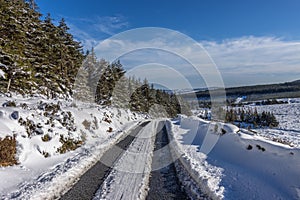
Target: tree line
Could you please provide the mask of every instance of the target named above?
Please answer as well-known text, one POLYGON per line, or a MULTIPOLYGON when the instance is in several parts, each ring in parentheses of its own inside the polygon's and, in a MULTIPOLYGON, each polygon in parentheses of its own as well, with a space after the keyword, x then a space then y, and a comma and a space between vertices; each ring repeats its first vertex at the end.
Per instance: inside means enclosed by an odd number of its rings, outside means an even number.
POLYGON ((248 108, 248 109, 241 108, 235 109, 228 109, 227 107, 225 114, 225 122, 238 123, 242 123, 251 124, 255 127, 277 127, 279 124, 274 114, 271 112, 261 111, 263 112, 259 113, 258 112, 256 108, 252 109, 248 108))
POLYGON ((56 27, 53 23, 49 13, 44 19, 41 19, 42 15, 37 11, 37 7, 34 1, 14 0, 0 0, 0 69, 2 72, 0 79, 0 90, 6 92, 16 92, 22 94, 32 94, 37 93, 45 95, 51 98, 60 97, 66 97, 72 95, 72 86, 76 73, 84 58, 82 51, 82 47, 79 42, 75 41, 72 35, 68 32, 69 28, 63 18, 56 27))
POLYGON ((172 93, 157 89, 145 79, 142 81, 134 77, 126 77, 125 75, 126 71, 124 70, 123 66, 119 60, 111 63, 108 62, 103 59, 98 60, 98 59, 93 48, 88 54, 77 76, 77 83, 75 89, 75 97, 80 100, 85 101, 90 101, 95 102, 101 105, 112 105, 118 107, 130 109, 134 111, 147 113, 152 112, 164 114, 168 116, 174 116, 179 113, 190 114, 188 104, 181 98, 172 93), (160 108, 155 107, 159 104, 160 108), (156 111, 152 110, 156 108, 156 111))
POLYGON ((120 61, 110 63, 106 60, 97 58, 93 48, 90 52, 84 53, 80 42, 76 41, 71 33, 64 19, 60 20, 57 26, 53 22, 49 13, 43 18, 34 0, 0 0, 0 92, 5 93, 13 92, 25 95, 41 94, 49 98, 67 98, 75 96, 80 99, 90 100, 101 105, 112 105, 142 112, 148 112, 156 105, 160 105, 171 117, 184 110, 188 111, 188 108, 179 97, 161 90, 154 89, 146 80, 141 81, 133 77, 125 78, 125 71, 120 61))

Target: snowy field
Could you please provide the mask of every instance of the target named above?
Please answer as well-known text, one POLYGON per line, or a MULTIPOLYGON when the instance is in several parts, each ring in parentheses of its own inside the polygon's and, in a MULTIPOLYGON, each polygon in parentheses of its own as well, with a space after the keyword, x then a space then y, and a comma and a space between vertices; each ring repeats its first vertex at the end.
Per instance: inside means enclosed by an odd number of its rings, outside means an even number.
MULTIPOLYGON (((190 180, 186 185, 194 190, 198 187, 208 195, 211 199, 300 199, 300 184, 299 180, 300 174, 300 149, 268 140, 263 137, 257 135, 249 134, 245 131, 240 131, 235 125, 224 124, 218 123, 218 129, 224 129, 227 132, 222 136, 220 130, 218 130, 216 135, 214 122, 205 121, 195 117, 187 117, 181 116, 172 122, 169 127, 171 137, 174 137, 174 148, 177 155, 183 155, 180 161, 194 181, 194 187, 190 180)), ((187 180, 186 176, 183 175, 179 178, 183 181, 187 180)))
POLYGON ((55 100, 48 100, 40 97, 36 98, 24 98, 20 96, 8 97, 2 96, 0 99, 0 138, 4 138, 7 136, 15 136, 17 143, 17 157, 18 165, 6 167, 0 167, 0 199, 53 199, 64 192, 86 171, 98 160, 104 152, 114 144, 132 127, 146 116, 133 113, 128 110, 124 110, 113 108, 102 108, 96 105, 86 105, 81 103, 77 103, 55 100), (65 154, 59 152, 64 150, 64 140, 69 145, 70 141, 79 146, 75 151, 66 150, 65 154), (21 118, 25 121, 28 126, 21 125, 20 121, 21 118), (15 102, 16 106, 6 105, 9 102, 15 102), (59 105, 59 109, 56 109, 56 105, 59 105), (34 127, 31 131, 28 127, 34 127))
POLYGON ((282 141, 292 146, 300 148, 300 102, 299 104, 300 99, 291 99, 293 100, 289 100, 296 103, 284 104, 273 105, 253 106, 248 106, 253 108, 253 107, 257 108, 258 112, 267 111, 274 113, 275 116, 279 123, 279 125, 277 128, 267 129, 269 128, 263 129, 255 129, 259 135, 272 140, 280 139, 282 141))

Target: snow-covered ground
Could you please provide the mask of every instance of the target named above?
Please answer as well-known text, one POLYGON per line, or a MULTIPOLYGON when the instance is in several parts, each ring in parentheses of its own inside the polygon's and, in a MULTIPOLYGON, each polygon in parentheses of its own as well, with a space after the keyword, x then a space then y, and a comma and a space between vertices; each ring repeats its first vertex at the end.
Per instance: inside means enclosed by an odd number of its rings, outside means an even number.
MULTIPOLYGON (((262 113, 264 111, 273 113, 279 123, 279 126, 275 128, 254 128, 252 132, 269 140, 274 141, 281 142, 287 144, 291 146, 300 148, 300 98, 293 98, 291 99, 278 99, 278 101, 289 102, 288 104, 261 105, 249 104, 251 105, 245 105, 242 107, 232 107, 236 110, 241 109, 247 110, 248 108, 252 110, 256 109, 258 113, 262 113)), ((197 109, 193 110, 193 115, 197 116, 203 119, 210 119, 211 115, 211 111, 206 108, 201 109, 197 109)), ((244 128, 250 125, 248 124, 244 124, 244 128)))
MULTIPOLYGON (((233 125, 207 121, 194 117, 181 116, 167 123, 170 141, 170 147, 174 160, 179 159, 175 164, 181 181, 190 196, 196 199, 203 199, 207 197, 214 199, 300 199, 300 149, 299 145, 300 127, 298 117, 300 113, 300 103, 264 106, 257 106, 258 111, 272 111, 280 122, 278 129, 255 129, 257 135, 233 125), (292 142, 292 146, 273 141, 276 136, 292 142)), ((17 157, 18 165, 7 167, 0 167, 0 199, 50 199, 57 198, 75 183, 81 175, 97 162, 104 152, 119 140, 132 127, 146 116, 136 114, 129 111, 115 108, 104 108, 94 105, 55 100, 48 100, 40 97, 26 98, 19 96, 10 97, 0 96, 0 139, 10 136, 16 137, 17 145, 17 157), (75 150, 66 149, 74 146, 64 146, 65 142, 75 144, 79 147, 75 150)), ((143 129, 116 164, 97 194, 97 198, 104 199, 112 199, 119 198, 121 194, 137 199, 145 198, 147 191, 152 159, 154 138, 160 120, 154 120, 143 129)))
POLYGON ((0 101, 0 138, 16 135, 17 145, 17 157, 18 165, 6 167, 0 167, 0 199, 50 199, 58 196, 74 183, 80 176, 84 172, 96 162, 106 150, 116 143, 119 138, 145 116, 136 114, 129 111, 115 108, 102 108, 96 105, 89 105, 56 100, 48 100, 40 97, 30 98, 24 98, 20 96, 9 97, 1 96, 0 101), (80 147, 73 151, 68 150, 61 155, 60 151, 64 151, 63 141, 68 141, 76 144, 80 147), (16 107, 6 106, 7 102, 15 102, 16 107), (21 118, 25 121, 27 126, 21 124, 21 118), (52 111, 59 104, 59 109, 52 111), (32 129, 26 131, 26 127, 31 127, 32 129))
MULTIPOLYGON (((277 128, 254 129, 258 133, 257 134, 269 139, 274 140, 279 139, 284 142, 296 147, 300 148, 300 106, 299 99, 290 99, 289 102, 293 102, 295 103, 285 104, 270 105, 256 106, 250 106, 252 105, 248 106, 253 108, 253 107, 257 108, 258 112, 267 111, 274 113, 275 116, 279 123, 279 125, 277 128)), ((283 99, 285 100, 283 101, 289 101, 287 100, 283 99)))
MULTIPOLYGON (((214 199, 300 199, 300 184, 299 180, 300 174, 300 149, 279 143, 273 142, 257 135, 251 135, 246 132, 241 131, 233 125, 224 124, 218 123, 218 129, 222 128, 227 131, 224 135, 220 135, 221 131, 218 130, 218 134, 215 133, 214 122, 205 121, 195 117, 186 118, 188 117, 181 116, 170 124, 171 135, 175 138, 174 143, 177 150, 177 155, 184 155, 180 159, 181 163, 193 178, 196 185, 210 197, 214 199), (213 147, 210 152, 206 146, 213 147), (215 146, 213 145, 217 139, 215 146)), ((180 176, 181 181, 189 180, 186 177, 180 176)), ((196 188, 187 183, 188 187, 192 187, 191 191, 196 188)))

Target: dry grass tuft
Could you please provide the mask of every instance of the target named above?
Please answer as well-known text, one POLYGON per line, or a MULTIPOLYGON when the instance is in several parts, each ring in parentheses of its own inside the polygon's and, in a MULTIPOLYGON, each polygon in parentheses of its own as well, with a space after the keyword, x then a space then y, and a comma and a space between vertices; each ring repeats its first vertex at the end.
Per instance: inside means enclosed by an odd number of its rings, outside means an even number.
POLYGON ((43 142, 47 142, 51 140, 52 138, 48 135, 50 134, 46 134, 41 138, 43 142))
POLYGON ((61 154, 63 154, 69 151, 72 151, 77 149, 78 147, 82 146, 83 142, 84 141, 79 140, 77 141, 73 139, 67 138, 69 139, 66 139, 62 136, 61 135, 60 141, 62 144, 63 145, 56 150, 61 154))
POLYGON ((113 129, 112 127, 108 127, 110 128, 106 131, 109 133, 110 133, 114 130, 113 129))
POLYGON ((90 130, 91 128, 91 122, 90 122, 85 119, 82 123, 86 130, 90 130))
POLYGON ((7 136, 3 139, 0 138, 0 166, 4 167, 9 166, 15 165, 17 164, 16 155, 17 150, 16 149, 16 141, 15 136, 11 137, 12 136, 7 136))

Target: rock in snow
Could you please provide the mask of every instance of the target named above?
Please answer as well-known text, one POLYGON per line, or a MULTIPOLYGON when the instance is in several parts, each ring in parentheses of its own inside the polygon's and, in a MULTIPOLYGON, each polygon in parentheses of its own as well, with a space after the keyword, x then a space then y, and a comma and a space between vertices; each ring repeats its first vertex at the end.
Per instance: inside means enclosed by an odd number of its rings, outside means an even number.
POLYGON ((12 119, 17 120, 19 119, 19 112, 17 111, 13 111, 15 112, 12 112, 10 116, 11 116, 12 119))

